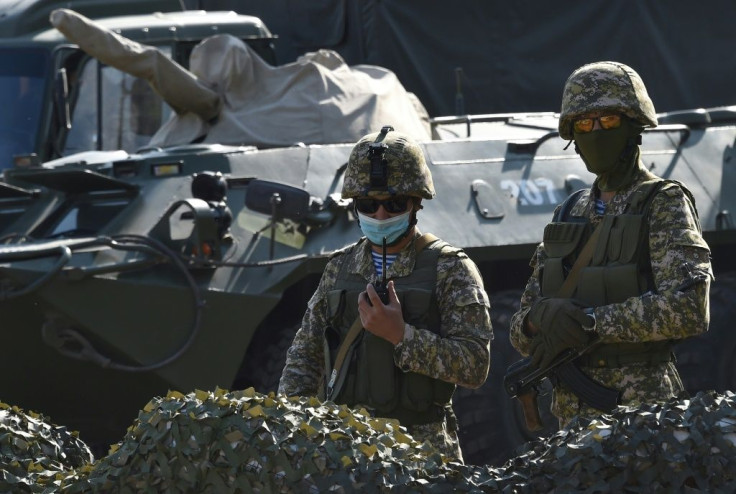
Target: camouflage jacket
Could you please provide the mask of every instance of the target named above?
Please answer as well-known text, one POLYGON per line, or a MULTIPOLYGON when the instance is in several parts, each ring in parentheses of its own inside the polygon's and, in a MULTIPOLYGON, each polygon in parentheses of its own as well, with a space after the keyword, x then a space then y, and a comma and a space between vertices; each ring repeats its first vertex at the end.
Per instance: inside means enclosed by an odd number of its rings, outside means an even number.
MULTIPOLYGON (((397 367, 470 388, 479 387, 485 382, 490 364, 490 344, 492 332, 489 310, 490 306, 481 275, 475 265, 462 250, 446 246, 438 258, 436 296, 439 306, 442 336, 407 325, 403 340, 394 348, 394 362, 397 367)), ((364 242, 356 248, 349 248, 337 254, 328 262, 317 289, 309 301, 302 323, 287 354, 286 364, 281 377, 278 393, 289 395, 318 395, 323 387, 325 375, 324 336, 328 321, 327 293, 333 288, 342 263, 351 263, 350 272, 360 274, 367 283, 378 281, 368 242, 364 242)), ((447 424, 439 423, 412 427, 408 430, 420 441, 428 439, 442 451, 460 459, 455 431, 447 431, 447 424)), ((387 278, 407 276, 414 268, 416 253, 413 240, 398 255, 387 271, 387 278)))
MULTIPOLYGON (((595 307, 596 329, 603 343, 633 343, 683 339, 707 331, 709 320, 709 293, 710 279, 684 292, 676 290, 687 278, 681 267, 685 263, 691 268, 712 274, 709 249, 700 232, 696 209, 679 186, 669 186, 659 192, 652 201, 649 219, 649 254, 656 289, 637 297, 631 297, 623 302, 595 307)), ((621 390, 622 404, 634 404, 651 401, 663 401, 680 393, 684 389, 673 362, 650 365, 641 363, 612 368, 583 368, 585 372, 601 384, 621 390)), ((531 307, 541 297, 540 276, 546 257, 544 245, 540 243, 530 263, 533 272, 523 293, 519 311, 512 316, 510 332, 511 343, 522 355, 527 355, 531 339, 522 330, 525 318, 531 307)), ((563 426, 575 415, 597 416, 600 412, 583 405, 563 384, 555 387, 551 408, 563 426)), ((655 177, 638 162, 639 171, 633 183, 624 190, 619 190, 606 206, 605 214, 621 214, 626 204, 626 198, 640 183, 655 177)), ((595 226, 603 217, 595 214, 595 183, 590 192, 582 194, 571 210, 570 215, 587 217, 595 226)))

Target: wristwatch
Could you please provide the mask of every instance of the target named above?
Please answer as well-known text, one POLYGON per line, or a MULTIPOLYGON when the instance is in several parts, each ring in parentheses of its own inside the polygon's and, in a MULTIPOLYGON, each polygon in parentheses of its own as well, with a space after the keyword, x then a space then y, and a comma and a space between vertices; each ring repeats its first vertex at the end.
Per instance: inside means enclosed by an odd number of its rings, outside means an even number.
POLYGON ((583 329, 589 332, 594 332, 596 328, 596 318, 594 310, 595 309, 591 307, 583 310, 584 313, 589 317, 590 321, 590 325, 588 326, 583 326, 583 329))

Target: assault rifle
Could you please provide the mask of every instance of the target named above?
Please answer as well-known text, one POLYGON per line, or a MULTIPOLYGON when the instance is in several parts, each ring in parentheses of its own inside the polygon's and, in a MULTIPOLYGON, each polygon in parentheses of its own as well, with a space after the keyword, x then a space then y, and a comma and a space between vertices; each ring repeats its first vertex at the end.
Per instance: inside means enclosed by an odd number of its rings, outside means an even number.
POLYGON ((511 398, 517 397, 521 403, 527 428, 532 432, 541 430, 543 426, 537 403, 538 387, 543 379, 553 377, 566 384, 574 394, 588 405, 605 412, 611 412, 620 402, 620 392, 600 384, 583 373, 574 362, 578 357, 588 352, 600 342, 596 340, 580 349, 569 348, 560 353, 550 365, 544 369, 535 368, 531 366, 531 358, 522 359, 510 365, 504 377, 504 389, 511 398))

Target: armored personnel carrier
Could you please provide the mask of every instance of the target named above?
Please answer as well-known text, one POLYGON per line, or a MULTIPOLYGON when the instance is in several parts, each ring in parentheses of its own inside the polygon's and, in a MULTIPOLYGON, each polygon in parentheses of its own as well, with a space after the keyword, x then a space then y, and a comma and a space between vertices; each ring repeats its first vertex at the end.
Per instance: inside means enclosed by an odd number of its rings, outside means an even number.
MULTIPOLYGON (((228 107, 229 98, 207 86, 206 72, 197 72, 193 79, 225 101, 212 120, 199 119, 188 105, 176 112, 158 99, 163 90, 95 58, 54 29, 30 36, 15 58, 39 54, 47 102, 39 120, 54 130, 49 141, 5 154, 0 193, 0 315, 6 337, 0 351, 1 401, 41 412, 77 431, 89 445, 116 442, 150 397, 172 391, 254 388, 261 392, 275 389, 289 344, 330 254, 361 235, 348 201, 340 199, 342 176, 353 141, 391 116, 378 104, 388 96, 376 92, 356 114, 311 99, 285 107, 272 106, 250 121, 249 139, 231 137, 230 117, 247 106, 228 107), (339 136, 303 123, 310 104, 320 107, 319 118, 371 115, 339 136), (257 129, 267 127, 266 116, 278 116, 284 124, 261 139, 257 129), (132 94, 145 94, 144 103, 133 105, 132 94)), ((555 112, 452 116, 424 119, 420 105, 407 96, 416 111, 416 133, 427 132, 422 141, 438 195, 419 214, 419 227, 465 249, 480 267, 491 299, 495 334, 490 378, 480 390, 458 390, 455 398, 466 462, 495 465, 510 457, 515 447, 532 438, 525 430, 519 406, 506 398, 501 381, 506 368, 519 357, 508 344, 508 322, 529 274, 528 261, 555 206, 570 193, 592 183, 592 176, 558 135, 555 112)), ((642 148, 644 162, 661 176, 684 181, 693 192, 717 273, 711 303, 713 322, 709 334, 680 345, 678 362, 690 391, 733 389, 736 380, 730 362, 736 348, 725 323, 733 316, 735 226, 730 211, 736 210, 736 198, 726 191, 736 180, 733 168, 736 107, 685 110, 659 116, 662 125, 645 133, 642 148)), ((214 41, 233 45, 233 38, 245 39, 239 53, 247 53, 256 73, 274 70, 268 58, 271 34, 257 19, 240 17, 232 26, 224 21, 235 15, 198 12, 94 21, 97 35, 115 33, 150 45, 154 42, 175 61, 193 56, 204 31, 234 34, 214 41)), ((336 75, 373 80, 391 76, 375 67, 345 67, 331 53, 322 53, 279 70, 292 75, 307 67, 326 79, 336 75)), ((20 40, 3 40, 2 50, 20 40)), ((204 66, 219 59, 199 57, 204 66)))

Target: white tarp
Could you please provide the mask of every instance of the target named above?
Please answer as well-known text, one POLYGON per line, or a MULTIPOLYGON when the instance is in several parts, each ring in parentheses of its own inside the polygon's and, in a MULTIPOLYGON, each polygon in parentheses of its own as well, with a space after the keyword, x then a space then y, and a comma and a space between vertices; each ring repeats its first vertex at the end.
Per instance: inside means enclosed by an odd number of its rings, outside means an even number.
POLYGON ((190 58, 190 71, 167 59, 155 48, 139 44, 116 34, 72 11, 60 8, 51 14, 52 24, 83 50, 107 64, 147 80, 176 112, 151 139, 151 146, 170 146, 198 142, 266 147, 287 146, 297 143, 314 144, 355 142, 364 135, 389 125, 420 140, 429 140, 431 136, 427 113, 415 97, 406 91, 393 73, 381 67, 365 65, 349 67, 335 51, 323 50, 306 54, 293 63, 275 67, 267 64, 244 42, 226 33, 207 38, 194 48, 190 58))

